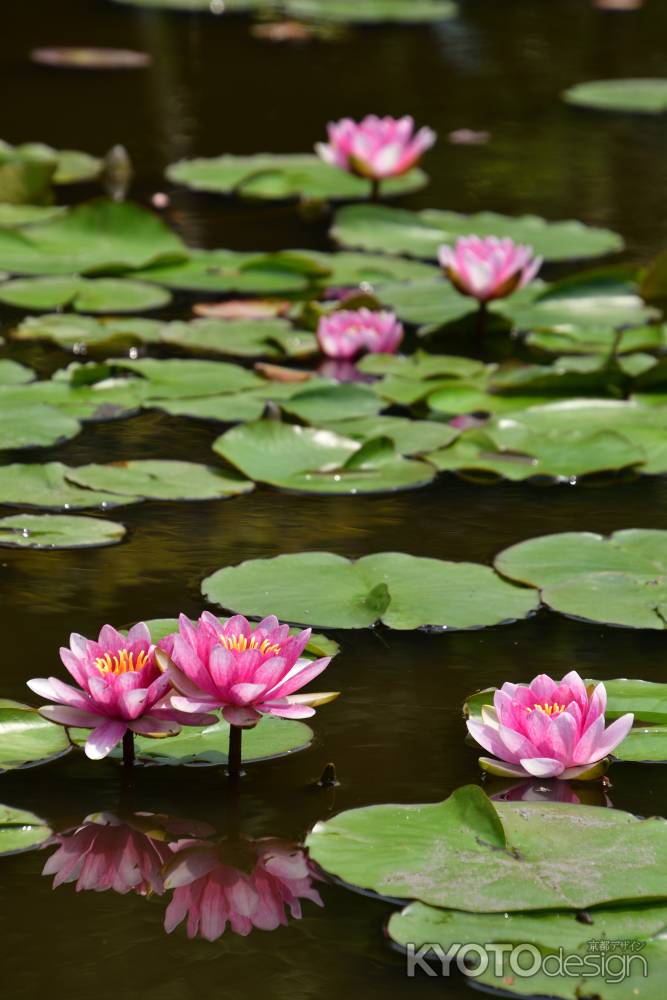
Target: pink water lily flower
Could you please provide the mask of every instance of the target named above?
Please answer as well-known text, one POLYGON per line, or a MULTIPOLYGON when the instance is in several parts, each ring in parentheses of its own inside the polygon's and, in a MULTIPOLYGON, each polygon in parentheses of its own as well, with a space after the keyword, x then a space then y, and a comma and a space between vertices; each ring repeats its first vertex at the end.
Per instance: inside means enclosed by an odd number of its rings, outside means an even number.
POLYGON ((254 854, 257 861, 246 871, 226 863, 220 848, 203 842, 185 841, 180 844, 166 870, 165 887, 175 890, 165 916, 165 929, 169 934, 187 917, 187 934, 189 938, 201 937, 214 942, 223 934, 228 924, 234 933, 245 937, 255 928, 269 931, 287 923, 286 909, 294 919, 301 919, 301 899, 307 899, 322 907, 322 900, 312 884, 313 874, 310 863, 301 849, 269 839, 246 844, 242 852, 254 854))
POLYGON ((338 360, 349 360, 363 353, 395 353, 403 338, 403 328, 393 312, 385 311, 375 311, 365 308, 353 311, 339 310, 320 317, 317 333, 318 342, 322 351, 327 357, 338 360))
POLYGON ((86 755, 92 759, 104 759, 121 740, 128 730, 141 735, 172 735, 180 731, 180 724, 201 725, 217 721, 209 716, 197 718, 180 712, 170 704, 170 681, 157 666, 149 630, 145 623, 138 623, 124 636, 110 625, 104 625, 97 640, 90 640, 74 632, 70 637, 70 648, 60 648, 61 660, 79 686, 75 687, 55 677, 33 679, 27 682, 32 691, 54 703, 40 708, 40 714, 51 721, 67 726, 93 729, 85 745, 86 755))
POLYGON ((493 707, 483 706, 481 720, 468 720, 467 727, 474 739, 496 759, 480 757, 481 768, 491 773, 508 777, 531 776, 540 778, 587 779, 597 777, 606 770, 606 758, 627 735, 633 724, 633 714, 625 714, 605 729, 606 690, 602 683, 588 689, 576 671, 571 671, 559 682, 542 673, 528 685, 505 683, 495 694, 493 707))
POLYGON ((289 626, 280 624, 275 616, 267 617, 253 628, 243 615, 233 616, 225 624, 206 610, 195 624, 182 614, 179 619, 179 632, 161 640, 157 655, 170 681, 180 694, 172 697, 172 706, 184 712, 199 712, 220 709, 225 720, 236 727, 254 726, 264 714, 293 719, 307 718, 314 714, 313 705, 335 696, 294 694, 329 665, 330 656, 312 661, 300 657, 311 636, 311 628, 293 636, 289 636, 289 626))
POLYGON ((429 128, 422 128, 416 132, 413 117, 407 116, 397 119, 388 116, 383 118, 369 114, 360 123, 348 118, 329 123, 327 127, 329 142, 315 144, 316 152, 324 162, 361 177, 376 181, 403 175, 417 165, 423 155, 436 142, 436 134, 429 128))
POLYGON ((134 892, 140 895, 151 893, 161 895, 164 891, 162 868, 173 855, 168 844, 143 832, 135 826, 125 822, 112 814, 104 812, 88 816, 74 832, 55 836, 58 848, 46 862, 42 874, 54 876, 53 889, 64 883, 76 882, 76 891, 89 890, 99 892, 110 890, 123 894, 134 892))
POLYGON ((439 263, 454 286, 461 294, 472 297, 483 303, 508 296, 527 285, 537 275, 543 259, 535 256, 532 247, 516 244, 509 238, 471 236, 459 238, 454 246, 441 246, 438 253, 439 263))

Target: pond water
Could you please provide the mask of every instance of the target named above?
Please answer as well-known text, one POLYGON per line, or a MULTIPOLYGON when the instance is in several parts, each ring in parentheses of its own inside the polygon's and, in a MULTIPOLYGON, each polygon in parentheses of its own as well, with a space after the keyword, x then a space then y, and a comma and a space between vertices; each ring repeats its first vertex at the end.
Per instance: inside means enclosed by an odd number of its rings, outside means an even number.
MULTIPOLYGON (((635 15, 606 15, 584 0, 462 0, 459 19, 421 28, 356 29, 338 40, 298 46, 273 44, 251 37, 248 20, 145 12, 98 0, 35 0, 10 6, 0 38, 3 138, 15 143, 34 139, 100 154, 119 141, 130 150, 137 174, 133 195, 140 200, 165 187, 164 166, 183 156, 309 150, 328 119, 374 111, 412 114, 442 137, 429 159, 430 187, 405 201, 406 206, 535 213, 612 228, 625 236, 629 259, 648 258, 664 245, 664 168, 667 140, 663 119, 593 116, 560 103, 560 90, 585 79, 662 75, 667 55, 667 8, 655 0, 635 15), (153 55, 150 71, 94 75, 32 67, 27 52, 39 44, 137 47, 153 55), (481 147, 448 145, 446 133, 462 127, 490 130, 493 141, 481 147)), ((92 764, 74 754, 39 770, 3 775, 1 801, 38 812, 63 831, 93 812, 126 808, 209 822, 219 830, 300 842, 315 822, 341 810, 370 803, 436 801, 479 776, 475 752, 463 744, 462 701, 476 688, 577 668, 583 676, 664 678, 663 634, 604 628, 541 612, 536 619, 486 630, 435 635, 365 631, 333 634, 342 647, 326 678, 343 696, 315 717, 315 743, 304 753, 250 767, 238 802, 228 796, 220 769, 138 769, 127 788, 115 763, 92 764), (320 788, 314 784, 328 761, 335 761, 340 787, 320 788)), ((663 477, 578 487, 480 486, 450 476, 421 491, 369 498, 298 497, 266 489, 226 502, 145 504, 122 511, 130 537, 117 548, 52 553, 2 550, 2 696, 24 700, 26 679, 58 668, 57 650, 73 630, 92 636, 103 625, 201 611, 200 580, 221 566, 287 552, 326 550, 353 557, 386 550, 487 563, 506 545, 547 532, 667 526, 667 486, 663 477)), ((114 893, 77 893, 40 874, 46 855, 35 852, 0 860, 2 980, 7 997, 47 995, 56 998, 171 1000, 221 996, 303 998, 427 996, 440 989, 453 998, 470 995, 463 981, 407 980, 404 961, 382 936, 391 906, 326 882, 317 883, 324 907, 305 901, 303 918, 273 932, 224 936, 214 944, 163 932, 164 901, 114 893)), ((177 190, 166 217, 191 245, 239 249, 328 248, 325 222, 306 222, 292 205, 238 204, 177 190)), ((73 464, 105 460, 105 456, 178 458, 207 462, 218 429, 150 413, 116 423, 87 426, 77 440, 43 455, 73 464)), ((644 815, 664 812, 658 767, 615 766, 609 796, 615 806, 644 815)), ((70 360, 57 349, 29 345, 2 351, 46 373, 70 360)))

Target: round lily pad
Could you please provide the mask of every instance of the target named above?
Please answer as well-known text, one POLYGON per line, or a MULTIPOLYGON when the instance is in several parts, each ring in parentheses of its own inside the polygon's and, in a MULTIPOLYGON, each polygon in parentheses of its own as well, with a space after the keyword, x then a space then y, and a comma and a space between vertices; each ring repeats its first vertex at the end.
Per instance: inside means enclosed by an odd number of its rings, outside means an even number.
MULTIPOLYGON (((135 738, 135 748, 137 759, 144 764, 176 766, 180 765, 203 766, 225 765, 228 760, 229 724, 223 720, 206 727, 183 726, 178 735, 164 738, 154 739, 139 736, 135 738)), ((244 730, 242 742, 242 759, 246 764, 282 756, 307 748, 313 739, 313 733, 309 726, 299 721, 264 716, 255 728, 244 730)), ((84 745, 89 731, 72 729, 69 734, 76 745, 84 745)), ((122 758, 122 751, 118 746, 110 755, 116 758, 122 758)))
POLYGON ((23 515, 0 518, 0 546, 7 547, 43 549, 64 549, 108 546, 120 542, 126 534, 126 528, 120 523, 91 517, 65 516, 48 514, 42 515, 23 515))
POLYGON ((641 819, 624 812, 591 806, 546 802, 491 802, 478 786, 464 786, 442 803, 411 806, 383 805, 351 810, 316 826, 305 842, 313 859, 329 873, 350 884, 391 898, 416 899, 435 906, 480 913, 493 913, 570 908, 582 909, 617 902, 667 900, 667 822, 661 818, 641 819))
POLYGON ((667 79, 655 78, 639 78, 637 79, 620 79, 589 81, 572 86, 563 93, 563 99, 570 104, 597 110, 649 114, 661 114, 667 112, 667 79))
POLYGON ((457 15, 457 5, 449 0, 286 0, 286 12, 295 17, 333 23, 420 23, 444 21, 457 15))
MULTIPOLYGON (((225 156, 184 160, 169 166, 167 176, 170 181, 184 185, 193 190, 239 197, 279 200, 297 198, 343 200, 365 200, 371 195, 370 182, 325 163, 316 156, 307 154, 259 154, 251 156, 225 156)), ((419 169, 414 169, 401 177, 383 182, 382 191, 385 196, 409 193, 424 187, 427 181, 426 175, 419 169)), ((384 247, 375 247, 382 252, 384 247)))
POLYGON ((51 837, 52 831, 44 821, 34 814, 28 811, 0 804, 0 855, 13 854, 38 848, 51 837))
POLYGON ((381 553, 353 562, 331 553, 309 552, 282 556, 267 560, 254 560, 221 569, 203 581, 202 590, 206 598, 229 610, 257 617, 272 613, 291 622, 336 628, 364 628, 381 621, 390 628, 405 630, 419 628, 449 629, 480 628, 526 617, 537 607, 536 591, 508 586, 487 567, 471 563, 457 563, 416 557, 401 553, 381 553))
POLYGON ((4 404, 0 401, 0 450, 10 450, 34 447, 46 447, 61 443, 77 435, 82 428, 78 421, 50 406, 27 402, 23 405, 11 405, 5 397, 4 404))
POLYGON ((33 370, 19 363, 9 359, 0 359, 0 385, 20 385, 32 382, 35 378, 35 374, 33 370))
POLYGON ((660 629, 667 627, 667 531, 640 529, 617 531, 608 537, 586 532, 570 532, 539 537, 511 547, 496 556, 495 565, 498 571, 508 578, 539 587, 545 604, 555 610, 567 615, 591 621, 626 627, 660 629))
POLYGON ((595 257, 622 250, 623 238, 610 230, 588 227, 576 220, 551 222, 536 216, 511 217, 489 212, 466 215, 448 211, 428 210, 417 212, 369 204, 357 206, 346 206, 337 212, 331 235, 342 246, 430 259, 436 257, 440 245, 454 243, 459 237, 468 235, 510 237, 516 242, 531 245, 536 254, 553 261, 595 257))
POLYGON ((319 349, 314 334, 296 329, 286 320, 275 318, 258 320, 235 320, 199 319, 189 323, 176 321, 163 326, 160 335, 161 342, 191 351, 242 357, 262 357, 277 359, 306 357, 317 353, 319 349))
POLYGON ((0 228, 16 228, 29 225, 33 223, 47 221, 65 213, 67 209, 63 206, 49 205, 14 204, 3 202, 0 205, 0 228))
POLYGON ((374 439, 363 445, 352 439, 342 437, 329 430, 287 424, 272 420, 262 420, 232 428, 213 443, 214 450, 248 477, 292 492, 346 494, 379 493, 422 487, 432 481, 436 471, 426 463, 402 458, 388 438, 374 439))
POLYGON ((242 479, 236 474, 223 469, 194 463, 168 460, 137 460, 133 461, 118 461, 107 464, 91 464, 67 470, 66 477, 69 482, 91 490, 155 500, 202 500, 219 499, 252 491, 254 484, 242 479))
MULTIPOLYGON (((70 744, 64 729, 42 717, 35 709, 21 703, 8 700, 0 700, 0 772, 43 764, 70 751, 70 744)), ((0 807, 0 843, 3 837, 2 807, 0 807)))
POLYGON ((117 278, 93 279, 58 277, 49 278, 17 279, 0 284, 0 302, 22 309, 52 310, 69 307, 81 313, 130 312, 140 312, 163 307, 170 302, 171 296, 168 291, 147 283, 117 278))
POLYGON ((153 400, 176 399, 185 399, 226 394, 260 387, 265 384, 263 379, 243 367, 218 361, 140 358, 136 360, 118 360, 114 362, 116 368, 129 371, 147 381, 146 391, 147 399, 146 405, 151 405, 153 400))
POLYGON ((286 252, 261 254, 221 250, 193 250, 188 259, 171 264, 161 264, 136 273, 142 281, 153 282, 175 290, 223 294, 236 293, 254 295, 294 294, 305 291, 313 281, 320 279, 325 272, 321 265, 314 263, 311 257, 297 252, 286 252))
POLYGON ((126 352, 130 347, 159 341, 162 324, 157 320, 141 318, 111 318, 97 319, 90 316, 75 316, 56 313, 42 316, 28 317, 12 330, 12 338, 18 340, 42 340, 51 341, 66 350, 72 350, 79 354, 83 354, 90 350, 121 351, 126 352))
POLYGON ((55 510, 72 510, 96 508, 104 509, 138 502, 141 498, 134 496, 122 496, 115 493, 82 488, 68 481, 67 477, 71 470, 64 464, 56 462, 41 464, 11 464, 0 466, 0 504, 23 507, 37 507, 55 510))
POLYGON ((392 441, 397 452, 403 455, 414 455, 423 454, 451 443, 459 434, 457 429, 448 424, 431 421, 414 420, 402 417, 379 415, 333 421, 326 425, 337 434, 363 442, 379 437, 387 437, 392 441))

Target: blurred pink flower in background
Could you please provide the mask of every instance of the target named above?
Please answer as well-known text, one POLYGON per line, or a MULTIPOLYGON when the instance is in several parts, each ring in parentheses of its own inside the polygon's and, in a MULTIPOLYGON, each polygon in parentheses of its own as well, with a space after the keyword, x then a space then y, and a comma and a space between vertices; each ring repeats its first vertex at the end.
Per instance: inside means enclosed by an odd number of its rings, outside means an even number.
POLYGON ((171 697, 173 706, 183 712, 201 712, 220 708, 225 721, 236 727, 254 726, 264 713, 296 720, 314 715, 313 706, 332 696, 294 694, 329 665, 330 656, 311 661, 300 657, 312 634, 309 628, 294 636, 289 636, 289 625, 281 625, 274 616, 267 617, 254 627, 241 615, 234 616, 224 624, 209 612, 204 612, 195 624, 182 614, 179 619, 179 632, 163 639, 159 644, 158 657, 168 656, 163 661, 166 675, 180 693, 171 697))
POLYGON ((480 237, 472 235, 458 239, 454 247, 445 245, 440 248, 438 256, 440 265, 451 282, 461 294, 475 298, 481 303, 505 297, 526 286, 537 275, 543 259, 535 256, 531 247, 514 243, 510 238, 480 237))
POLYGON ((360 122, 347 118, 328 124, 328 143, 318 143, 314 149, 323 161, 355 175, 377 181, 403 175, 417 165, 423 155, 436 142, 436 134, 430 129, 425 127, 415 132, 414 118, 407 116, 397 119, 388 116, 383 118, 370 114, 360 122))
POLYGON ((180 723, 197 725, 215 722, 213 718, 186 716, 174 709, 169 700, 170 680, 160 670, 156 662, 149 630, 145 623, 138 623, 124 636, 110 625, 104 625, 96 642, 74 633, 70 636, 70 648, 61 648, 60 655, 63 663, 80 688, 67 684, 55 677, 32 679, 26 683, 32 691, 54 703, 40 708, 40 714, 51 721, 67 726, 93 729, 85 745, 86 755, 94 760, 104 758, 121 741, 128 730, 143 735, 171 735, 180 731, 180 723))
POLYGON ((363 353, 395 353, 403 338, 403 328, 393 312, 385 311, 375 311, 365 308, 353 311, 341 310, 332 312, 320 318, 317 333, 320 348, 327 357, 338 360, 349 360, 363 353))
POLYGON ((589 690, 576 672, 571 670, 559 683, 542 673, 528 685, 506 683, 494 694, 494 707, 483 706, 481 721, 471 719, 467 723, 468 731, 482 747, 493 754, 494 758, 480 758, 481 767, 490 773, 506 777, 531 776, 540 778, 587 779, 598 777, 606 768, 606 758, 628 734, 633 723, 633 714, 623 715, 605 729, 606 689, 602 683, 589 690))
POLYGON ((255 928, 269 931, 287 923, 287 909, 295 920, 302 918, 301 899, 307 899, 319 906, 324 904, 312 884, 313 872, 306 856, 301 849, 273 839, 242 843, 241 849, 250 854, 254 862, 247 871, 225 862, 221 847, 195 841, 183 841, 178 847, 166 871, 165 887, 175 891, 165 914, 165 929, 169 934, 187 917, 187 934, 190 939, 199 936, 209 941, 217 940, 229 926, 234 933, 245 936, 255 928))

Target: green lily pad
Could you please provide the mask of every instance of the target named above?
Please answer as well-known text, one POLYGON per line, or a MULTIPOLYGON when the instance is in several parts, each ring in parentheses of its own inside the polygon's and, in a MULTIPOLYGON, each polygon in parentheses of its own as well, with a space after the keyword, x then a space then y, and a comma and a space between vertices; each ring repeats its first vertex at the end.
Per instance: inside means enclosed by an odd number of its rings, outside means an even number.
POLYGON ((216 0, 114 0, 114 2, 138 7, 189 12, 205 12, 213 14, 240 13, 264 9, 267 7, 267 0, 224 0, 222 4, 216 5, 216 0))
POLYGON ((16 548, 49 549, 64 549, 108 546, 120 542, 126 534, 126 528, 120 523, 91 517, 52 515, 22 515, 0 518, 0 546, 16 548))
POLYGON ((163 307, 171 301, 170 293, 151 284, 123 279, 94 279, 54 277, 50 278, 18 279, 0 284, 0 302, 22 309, 52 310, 68 307, 82 313, 127 312, 140 312, 163 307))
POLYGON ((51 837, 52 831, 44 821, 31 812, 0 804, 0 855, 13 854, 38 848, 51 837))
MULTIPOLYGON (((42 764, 61 756, 69 751, 70 744, 64 729, 45 719, 33 708, 18 702, 7 700, 0 700, 0 772, 42 764)), ((2 843, 4 820, 0 806, 0 843, 2 843)))
POLYGON ((246 476, 291 492, 345 494, 381 493, 421 487, 431 482, 436 471, 424 462, 405 459, 397 453, 388 439, 380 439, 361 445, 355 440, 342 437, 328 430, 287 424, 272 420, 262 420, 232 428, 214 442, 213 449, 246 476))
POLYGON ((189 462, 150 460, 118 461, 106 465, 96 464, 84 465, 67 471, 66 477, 69 482, 91 490, 155 500, 179 500, 183 501, 219 499, 253 491, 254 483, 241 479, 237 474, 218 468, 189 462))
POLYGON ((426 627, 442 629, 480 628, 526 617, 537 607, 536 591, 507 586, 487 567, 471 563, 457 563, 415 557, 400 553, 381 553, 353 562, 331 553, 309 552, 282 556, 267 560, 254 560, 221 569, 203 581, 202 590, 207 599, 229 610, 258 617, 271 613, 292 622, 335 628, 364 628, 381 621, 390 628, 405 630, 426 627))
MULTIPOLYGON (((44 380, 21 385, 0 386, 0 414, 4 411, 24 412, 44 403, 50 410, 59 410, 59 416, 82 421, 106 421, 128 416, 139 411, 146 389, 143 380, 111 376, 95 379, 89 372, 89 366, 75 362, 67 368, 58 370, 50 380, 44 380)), ((70 428, 74 433, 73 423, 70 428)))
MULTIPOLYGON (((371 192, 370 182, 325 163, 316 156, 307 154, 258 154, 251 156, 225 156, 184 160, 167 167, 167 177, 170 181, 184 185, 193 190, 239 197, 282 200, 295 198, 343 200, 368 199, 371 192)), ((410 193, 420 189, 428 182, 426 176, 420 169, 414 169, 401 177, 383 182, 382 191, 386 196, 410 193)), ((384 247, 376 245, 375 250, 384 251, 384 247)))
POLYGON ((235 293, 258 295, 297 294, 307 289, 313 282, 322 278, 324 269, 304 252, 282 252, 270 254, 246 253, 222 249, 218 250, 193 250, 189 259, 176 263, 156 266, 137 272, 136 277, 146 282, 153 282, 175 290, 224 294, 235 293))
POLYGON ((335 420, 370 417, 376 416, 384 404, 371 389, 363 385, 352 383, 342 383, 335 385, 306 387, 302 389, 297 389, 291 397, 280 404, 285 411, 312 425, 319 425, 335 420))
POLYGON ((43 340, 50 341, 67 350, 73 350, 78 354, 85 353, 89 350, 117 350, 125 352, 130 347, 148 343, 159 343, 162 324, 157 320, 141 318, 110 318, 98 319, 91 317, 56 314, 25 318, 12 332, 12 338, 18 340, 43 340))
POLYGON ((0 402, 0 450, 10 450, 33 447, 46 447, 61 443, 76 436, 82 428, 78 421, 50 406, 37 404, 10 405, 5 398, 4 406, 0 402))
POLYGON ((553 261, 597 257, 623 249, 623 239, 609 230, 588 227, 576 220, 550 222, 536 216, 511 217, 488 212, 469 215, 437 210, 414 212, 382 206, 367 204, 358 206, 346 206, 337 212, 331 235, 341 246, 429 259, 435 258, 441 245, 455 242, 459 237, 468 235, 510 237, 515 241, 532 246, 536 254, 553 261))
POLYGON ((55 275, 110 273, 147 267, 158 262, 172 262, 187 258, 188 252, 181 240, 154 214, 136 204, 99 199, 75 207, 63 216, 16 230, 0 229, 0 269, 16 274, 55 275))
POLYGON ((0 359, 0 386, 20 385, 32 382, 35 378, 35 374, 33 370, 19 363, 9 359, 0 359))
POLYGON ((514 481, 521 481, 538 477, 545 477, 569 483, 574 479, 587 475, 639 466, 644 462, 645 455, 642 449, 614 431, 600 431, 590 434, 585 431, 572 431, 554 437, 527 434, 520 446, 508 450, 498 444, 492 432, 485 429, 466 432, 448 447, 431 453, 425 457, 441 471, 455 471, 468 474, 483 472, 514 481))
POLYGON ((616 358, 636 351, 667 352, 667 327, 662 323, 619 331, 610 326, 604 327, 575 327, 565 330, 552 330, 527 333, 525 340, 526 344, 539 350, 553 354, 582 354, 586 355, 601 354, 608 356, 614 351, 616 358))
POLYGON ((266 400, 246 391, 216 396, 209 396, 198 398, 151 400, 151 406, 176 417, 186 417, 223 423, 234 423, 258 420, 262 415, 266 406, 266 400))
POLYGON ((390 376, 413 381, 448 378, 467 378, 484 375, 487 369, 482 362, 466 357, 430 354, 424 351, 418 351, 409 356, 386 354, 369 354, 361 358, 357 363, 357 368, 362 372, 379 376, 390 376))
POLYGON ((569 532, 539 537, 513 546, 499 554, 494 562, 497 570, 506 577, 540 588, 543 602, 552 609, 573 617, 625 627, 659 629, 667 628, 667 531, 630 529, 616 532, 608 537, 586 532, 569 532))
POLYGON ((394 311, 400 319, 407 323, 432 327, 438 327, 459 321, 477 310, 477 305, 473 299, 461 295, 444 277, 440 276, 404 283, 388 283, 381 286, 377 293, 383 305, 394 311))
POLYGON ((328 272, 325 277, 326 285, 332 287, 350 287, 365 285, 381 288, 386 283, 410 282, 437 278, 440 272, 438 267, 420 261, 397 258, 385 253, 374 254, 342 251, 334 253, 324 253, 304 250, 320 267, 328 272))
MULTIPOLYGON (((182 765, 201 766, 211 766, 227 764, 230 725, 223 720, 206 727, 183 726, 179 735, 164 738, 154 739, 139 736, 135 737, 135 750, 138 761, 146 764, 176 766, 182 765)), ((244 731, 242 743, 242 758, 245 763, 252 763, 286 755, 307 748, 313 740, 313 730, 302 722, 265 716, 255 727, 244 731)), ((89 734, 87 730, 71 729, 70 734, 73 743, 83 746, 89 734)), ((122 757, 122 750, 118 747, 109 755, 118 759, 122 757)))
POLYGON ((199 319, 189 323, 176 321, 163 326, 160 335, 161 342, 192 351, 242 357, 262 357, 277 359, 307 357, 318 352, 317 340, 314 335, 306 331, 296 329, 288 321, 277 318, 264 320, 231 320, 199 319))
POLYGON ((51 462, 43 464, 11 464, 0 466, 0 504, 22 507, 35 507, 56 510, 77 510, 97 508, 104 509, 140 502, 141 497, 123 496, 109 492, 84 489, 68 481, 67 477, 72 470, 60 462, 51 462))
POLYGON ((650 114, 661 114, 667 112, 667 79, 653 78, 619 79, 591 81, 578 84, 567 89, 562 96, 567 103, 597 110, 650 114))
POLYGON ((146 392, 147 397, 146 405, 151 406, 154 401, 198 398, 248 390, 266 384, 260 377, 240 366, 216 361, 141 358, 134 360, 116 360, 112 363, 117 368, 129 371, 147 381, 146 392))
MULTIPOLYGON (((474 947, 483 942, 488 951, 488 965, 469 973, 473 985, 507 995, 553 996, 570 1000, 593 996, 600 1000, 660 1000, 667 968, 667 946, 662 935, 667 919, 667 907, 646 905, 595 909, 588 922, 582 922, 579 914, 571 910, 528 914, 508 913, 500 920, 496 914, 472 914, 454 910, 444 910, 415 902, 399 913, 392 914, 388 926, 389 937, 400 947, 440 946, 446 955, 453 946, 473 944, 469 958, 474 963, 477 957, 474 947), (519 966, 530 971, 536 957, 547 961, 529 975, 521 975, 508 953, 512 946, 532 949, 519 957, 519 966), (616 982, 610 972, 622 967, 624 977, 616 982), (610 951, 601 951, 607 941, 610 951), (601 947, 596 955, 594 945, 601 947), (562 955, 566 964, 560 965, 562 955)), ((428 963, 436 975, 440 970, 440 962, 434 958, 428 963)))
MULTIPOLYGON (((309 641, 304 650, 303 657, 313 659, 325 656, 335 657, 340 651, 338 643, 326 636, 318 633, 312 633, 309 641)), ((151 634, 152 641, 156 643, 166 636, 179 630, 179 622, 177 618, 152 619, 146 622, 151 634)), ((294 628, 290 630, 290 634, 296 634, 299 630, 294 628)), ((227 620, 223 618, 221 619, 223 623, 227 620)))
POLYGON ((351 810, 316 826, 305 842, 311 856, 325 871, 350 884, 393 898, 417 899, 430 905, 479 913, 490 913, 569 908, 584 909, 597 905, 667 899, 667 822, 661 818, 641 819, 624 812, 592 806, 545 802, 491 802, 478 786, 464 786, 442 803, 409 806, 383 805, 351 810))
POLYGON ((449 0, 286 0, 286 12, 294 17, 325 22, 342 23, 419 23, 443 21, 457 15, 457 5, 449 0))
POLYGON ((344 437, 352 438, 362 443, 377 437, 387 437, 392 441, 397 452, 405 456, 421 455, 446 446, 457 438, 459 431, 447 423, 440 423, 433 421, 412 420, 407 418, 379 415, 373 416, 333 421, 325 425, 331 430, 344 437))
POLYGON ((14 204, 6 202, 0 202, 0 228, 17 228, 40 222, 49 221, 64 214, 67 210, 65 206, 47 205, 14 204))

